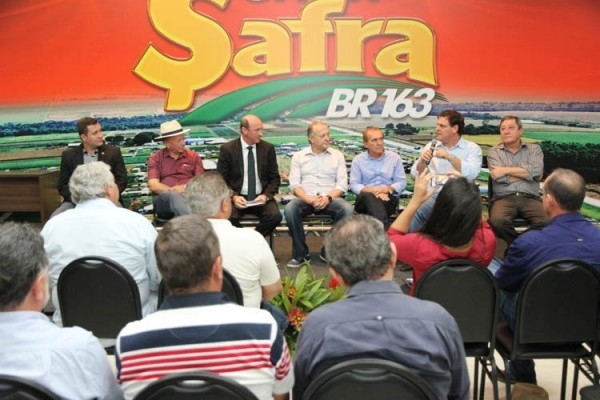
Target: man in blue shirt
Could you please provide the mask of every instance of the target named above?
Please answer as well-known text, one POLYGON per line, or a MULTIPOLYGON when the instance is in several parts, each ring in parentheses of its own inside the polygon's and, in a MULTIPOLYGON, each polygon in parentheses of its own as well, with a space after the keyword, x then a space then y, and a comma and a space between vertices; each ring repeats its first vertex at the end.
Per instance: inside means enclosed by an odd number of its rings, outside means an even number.
POLYGON ((350 188, 357 196, 354 206, 356 212, 370 215, 382 221, 386 229, 390 226, 389 216, 396 212, 400 195, 406 186, 406 179, 402 160, 398 154, 384 149, 384 135, 380 128, 369 126, 363 132, 363 143, 366 151, 355 157, 351 163, 350 188))
MULTIPOLYGON (((43 245, 43 239, 35 229, 27 225, 8 222, 0 225, 0 374, 28 379, 48 389, 62 399, 122 399, 123 395, 104 351, 98 340, 89 332, 79 327, 63 328, 56 326, 41 311, 49 300, 49 283, 48 262, 43 245)), ((118 198, 118 191, 115 187, 115 197, 118 198)))
POLYGON ((424 379, 439 399, 469 399, 469 379, 461 333, 453 317, 439 304, 418 299, 404 294, 393 279, 396 262, 396 248, 389 240, 380 221, 372 217, 359 214, 340 220, 325 237, 325 247, 331 274, 339 282, 349 288, 348 298, 318 308, 310 313, 303 325, 299 336, 294 367, 295 373, 294 399, 301 399, 310 382, 327 368, 342 360, 359 357, 373 357, 400 363, 424 379))
MULTIPOLYGON (((519 236, 507 250, 506 257, 495 275, 501 292, 500 303, 501 312, 511 328, 515 329, 515 318, 518 292, 522 284, 533 270, 546 262, 562 258, 578 259, 586 262, 600 271, 600 230, 582 216, 579 212, 585 197, 585 181, 578 173, 567 169, 556 169, 546 180, 543 186, 542 203, 545 211, 550 218, 550 222, 544 229, 527 231, 519 236)), ((536 379, 533 361, 525 360, 511 361, 511 375, 518 382, 536 383, 536 379)))
MULTIPOLYGON (((482 162, 482 149, 476 144, 461 137, 465 126, 464 117, 461 113, 455 110, 443 110, 438 117, 435 132, 435 139, 424 148, 418 160, 415 161, 411 169, 411 173, 415 178, 426 168, 436 177, 432 181, 432 188, 440 188, 439 184, 453 176, 462 176, 471 181, 475 180, 479 174, 482 162)), ((411 232, 417 231, 422 225, 431 212, 439 191, 437 189, 433 194, 419 209, 413 218, 409 230, 411 232)))

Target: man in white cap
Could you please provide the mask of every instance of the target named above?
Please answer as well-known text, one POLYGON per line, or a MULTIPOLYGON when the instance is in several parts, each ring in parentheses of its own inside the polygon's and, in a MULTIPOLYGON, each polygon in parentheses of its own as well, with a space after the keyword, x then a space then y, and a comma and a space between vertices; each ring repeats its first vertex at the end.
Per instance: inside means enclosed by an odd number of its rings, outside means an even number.
POLYGON ((190 210, 184 198, 186 184, 191 178, 204 172, 203 164, 200 156, 195 152, 185 148, 185 135, 191 129, 183 129, 177 120, 161 123, 160 136, 154 140, 163 140, 165 147, 151 155, 148 161, 148 185, 154 196, 153 201, 155 213, 160 218, 169 219, 174 216, 189 214, 190 210))

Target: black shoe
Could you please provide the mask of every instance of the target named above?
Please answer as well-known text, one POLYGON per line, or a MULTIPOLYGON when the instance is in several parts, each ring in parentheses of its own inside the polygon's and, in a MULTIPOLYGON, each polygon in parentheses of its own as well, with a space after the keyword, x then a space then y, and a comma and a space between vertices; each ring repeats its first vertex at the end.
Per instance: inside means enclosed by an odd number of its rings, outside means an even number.
MULTIPOLYGON (((499 368, 497 368, 497 377, 498 381, 502 382, 506 382, 506 375, 505 371, 499 368)), ((515 384, 516 382, 516 380, 511 376, 510 384, 515 384)))
POLYGON ((412 270, 413 269, 412 266, 399 261, 397 261, 396 266, 397 270, 403 272, 407 272, 412 270))

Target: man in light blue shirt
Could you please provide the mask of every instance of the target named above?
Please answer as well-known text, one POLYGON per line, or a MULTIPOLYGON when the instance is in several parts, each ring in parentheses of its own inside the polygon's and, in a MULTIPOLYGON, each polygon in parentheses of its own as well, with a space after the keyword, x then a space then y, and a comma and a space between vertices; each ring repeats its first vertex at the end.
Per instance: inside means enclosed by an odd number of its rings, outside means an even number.
POLYGON ((399 197, 407 184, 402 160, 397 153, 384 149, 384 135, 380 128, 369 126, 363 132, 363 145, 367 150, 354 158, 351 166, 350 185, 350 190, 357 195, 354 207, 356 212, 370 215, 382 221, 386 230, 390 226, 389 216, 397 211, 399 197))
MULTIPOLYGON (((97 339, 89 332, 78 327, 61 328, 52 323, 41 311, 49 299, 49 290, 48 261, 44 250, 42 238, 36 230, 27 225, 9 222, 0 224, 0 374, 27 379, 45 387, 62 399, 122 399, 123 395, 115 377, 104 350, 97 339)), ((118 198, 118 189, 115 190, 118 198)))
MULTIPOLYGON (((296 197, 285 206, 285 218, 292 240, 292 259, 286 266, 296 268, 301 266, 310 260, 309 250, 306 244, 303 223, 303 218, 312 213, 329 215, 333 220, 334 224, 343 218, 353 214, 353 207, 347 202, 343 198, 348 188, 347 171, 343 154, 337 150, 330 148, 329 128, 324 122, 314 121, 308 126, 307 133, 310 146, 294 154, 289 175, 290 188, 296 197)), ((325 259, 324 251, 321 251, 321 258, 325 259)))
POLYGON ((100 161, 78 166, 69 181, 69 185, 73 201, 78 205, 74 209, 61 213, 47 222, 41 233, 45 241, 45 247, 50 263, 50 281, 53 303, 56 309, 53 319, 55 323, 62 325, 56 287, 59 276, 65 266, 75 259, 86 256, 99 255, 112 259, 129 271, 139 288, 143 315, 147 315, 156 309, 158 284, 160 280, 154 253, 154 244, 157 234, 156 230, 145 217, 127 209, 117 207, 118 189, 108 166, 100 161))
MULTIPOLYGON (((463 115, 455 110, 445 110, 439 114, 435 130, 436 136, 434 140, 425 146, 419 158, 413 165, 410 172, 415 177, 427 168, 435 176, 430 185, 439 189, 447 179, 456 176, 462 176, 471 181, 476 179, 481 169, 482 161, 482 151, 478 144, 463 139, 462 135, 465 124, 463 115)), ((413 232, 419 229, 431 213, 439 190, 437 190, 419 209, 412 220, 409 231, 413 232)))

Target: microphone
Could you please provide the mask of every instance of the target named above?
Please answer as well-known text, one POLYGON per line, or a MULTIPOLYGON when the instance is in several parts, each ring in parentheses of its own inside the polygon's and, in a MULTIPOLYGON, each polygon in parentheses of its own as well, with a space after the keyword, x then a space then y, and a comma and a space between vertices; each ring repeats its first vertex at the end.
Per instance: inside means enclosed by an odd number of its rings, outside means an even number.
MULTIPOLYGON (((434 151, 437 144, 437 140, 435 139, 434 138, 431 142, 430 149, 433 157, 433 155, 434 151)), ((430 158, 425 164, 428 166, 430 164, 431 160, 430 158)))

